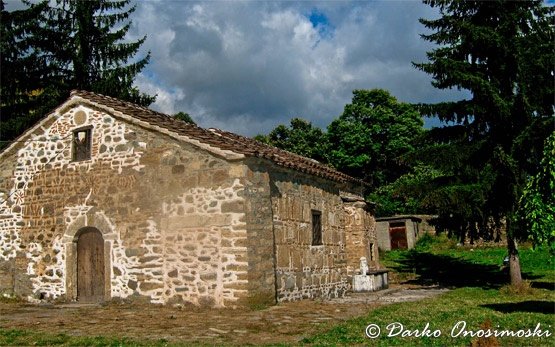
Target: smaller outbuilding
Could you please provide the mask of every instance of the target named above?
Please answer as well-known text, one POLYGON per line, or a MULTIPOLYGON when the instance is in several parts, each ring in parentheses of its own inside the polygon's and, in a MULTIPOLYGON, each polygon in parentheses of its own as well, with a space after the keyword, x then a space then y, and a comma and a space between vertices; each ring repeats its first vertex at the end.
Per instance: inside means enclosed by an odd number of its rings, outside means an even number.
POLYGON ((417 239, 423 233, 422 226, 423 219, 418 216, 412 215, 398 215, 396 216, 384 217, 376 218, 376 230, 378 241, 378 246, 380 250, 385 251, 400 249, 410 249, 414 247, 417 239))

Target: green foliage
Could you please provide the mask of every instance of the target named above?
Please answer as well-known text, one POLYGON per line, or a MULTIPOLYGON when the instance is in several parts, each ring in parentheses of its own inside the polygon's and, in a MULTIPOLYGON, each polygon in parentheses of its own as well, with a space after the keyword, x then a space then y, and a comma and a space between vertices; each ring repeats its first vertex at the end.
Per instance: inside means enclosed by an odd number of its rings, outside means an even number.
POLYGON ((432 32, 421 37, 439 46, 428 53, 429 62, 414 65, 434 78, 433 85, 441 89, 457 88, 471 91, 472 99, 419 106, 425 115, 437 115, 442 121, 455 123, 429 132, 424 142, 412 156, 433 166, 445 174, 439 177, 422 200, 423 204, 439 213, 439 228, 455 230, 463 240, 468 233, 472 238, 489 234, 505 218, 510 239, 518 232, 511 221, 518 199, 528 176, 537 172, 542 144, 553 128, 554 87, 552 80, 555 56, 551 47, 555 37, 552 24, 554 8, 545 6, 542 1, 483 1, 425 0, 424 2, 440 10, 440 19, 420 21, 432 32))
MULTIPOLYGON (((534 329, 539 322, 542 330, 552 332, 553 320, 553 303, 555 296, 553 290, 540 288, 551 288, 555 275, 552 256, 545 250, 533 250, 525 248, 521 250, 523 270, 536 281, 532 283, 539 288, 514 295, 503 287, 493 288, 486 286, 477 286, 476 279, 471 273, 466 274, 447 272, 445 276, 460 280, 464 286, 466 280, 468 286, 453 289, 442 295, 416 302, 408 302, 389 305, 372 310, 364 316, 351 319, 344 323, 304 339, 304 343, 314 345, 419 346, 468 346, 477 341, 469 337, 451 337, 451 330, 458 321, 467 322, 467 330, 477 331, 486 321, 490 321, 493 329, 517 331, 521 329, 534 329), (387 336, 387 325, 394 322, 401 322, 407 330, 423 329, 428 322, 431 331, 438 329, 443 333, 439 338, 387 336), (370 339, 365 336, 365 329, 370 324, 377 324, 381 329, 382 334, 376 339, 370 339)), ((445 237, 431 236, 424 241, 425 249, 405 251, 398 250, 385 253, 383 260, 392 271, 390 275, 396 278, 414 277, 414 269, 401 265, 408 258, 427 255, 433 260, 437 259, 433 255, 440 256, 451 264, 464 264, 470 270, 480 274, 480 269, 485 268, 500 272, 499 266, 507 250, 497 247, 473 249, 467 247, 445 248, 445 237)), ((552 346, 555 338, 552 334, 549 338, 538 338, 498 337, 498 345, 507 346, 552 346)), ((439 274, 437 262, 430 261, 431 274, 439 274)), ((487 276, 482 276, 482 280, 487 281, 487 276)))
POLYGON ((1 100, 2 123, 0 130, 0 139, 4 141, 13 139, 53 108, 67 98, 71 89, 84 89, 146 106, 154 101, 154 97, 141 93, 133 84, 134 78, 148 63, 149 55, 137 60, 133 59, 146 37, 134 42, 123 41, 130 27, 129 15, 134 11, 134 7, 127 9, 130 0, 94 0, 86 1, 70 0, 42 1, 35 4, 25 2, 27 9, 10 12, 6 11, 2 2, 1 37, 0 41, 2 49, 1 100))
POLYGON ((434 235, 427 233, 426 233, 419 237, 415 244, 414 250, 421 252, 425 252, 430 251, 433 247, 442 242, 442 240, 438 237, 434 235))
POLYGON ((413 148, 415 141, 423 132, 421 117, 411 105, 399 102, 385 90, 375 89, 373 90, 355 90, 351 104, 346 105, 343 114, 329 125, 326 133, 305 120, 298 118, 292 119, 289 126, 279 125, 267 135, 256 135, 256 140, 297 154, 318 160, 352 176, 365 180, 375 188, 391 183, 370 195, 370 199, 378 203, 379 214, 388 215, 394 213, 413 213, 420 209, 418 188, 415 183, 425 181, 438 175, 436 171, 423 165, 415 168, 408 174, 409 166, 404 163, 401 157, 413 148), (390 183, 401 176, 398 182, 390 183))
POLYGON ((403 175, 393 182, 378 188, 367 196, 368 200, 377 203, 376 212, 376 217, 410 213, 408 214, 435 212, 435 209, 431 208, 422 202, 427 191, 436 179, 442 177, 442 173, 428 165, 419 164, 412 168, 410 172, 403 175))
POLYGON ((421 134, 423 122, 421 116, 411 105, 399 102, 385 90, 374 89, 372 90, 354 90, 352 103, 345 106, 343 114, 329 125, 327 135, 329 146, 327 153, 328 162, 337 169, 353 176, 365 180, 374 188, 392 182, 408 169, 399 159, 400 156, 413 149, 413 144, 416 138, 421 134))
POLYGON ((314 126, 309 122, 300 118, 293 118, 290 122, 290 126, 279 125, 266 136, 258 135, 255 139, 259 141, 276 147, 294 153, 320 161, 324 161, 324 154, 325 142, 323 130, 314 126))
POLYGON ((256 134, 258 135, 254 136, 254 140, 255 140, 262 143, 269 145, 271 145, 270 140, 267 135, 260 134, 256 134))
MULTIPOLYGON (((408 171, 409 167, 401 160, 401 156, 413 149, 413 143, 423 131, 421 117, 411 105, 399 102, 385 90, 375 89, 373 90, 355 90, 351 104, 346 105, 343 114, 329 125, 326 133, 305 120, 298 118, 292 119, 289 126, 279 125, 267 135, 256 135, 256 140, 330 165, 343 172, 366 181, 375 188, 391 182, 408 171)), ((415 169, 397 182, 371 195, 370 199, 378 203, 378 208, 383 214, 415 212, 419 207, 417 194, 405 198, 404 194, 415 187, 412 181, 424 181, 433 175, 429 168, 422 166, 415 169)))
POLYGON ((555 252, 555 132, 546 140, 539 171, 536 175, 530 177, 524 188, 519 201, 519 208, 516 215, 515 221, 522 224, 522 230, 526 230, 535 245, 549 244, 552 252, 555 252))
POLYGON ((185 122, 187 123, 196 125, 196 123, 188 113, 183 112, 179 112, 174 115, 174 118, 185 122))
POLYGON ((39 48, 52 54, 53 58, 50 63, 56 66, 56 77, 62 81, 62 86, 68 89, 78 88, 88 90, 146 106, 154 101, 154 97, 140 93, 133 85, 134 78, 146 65, 149 60, 149 55, 133 62, 129 63, 140 48, 146 37, 134 42, 125 42, 124 40, 131 24, 128 20, 135 7, 126 8, 131 0, 92 0, 88 1, 68 0, 57 0, 55 5, 49 8, 46 14, 45 22, 48 26, 42 30, 41 35, 46 36, 49 40, 42 40, 39 48))
POLYGON ((35 39, 32 33, 37 32, 40 24, 37 19, 46 8, 46 3, 31 4, 25 9, 9 12, 5 10, 4 1, 0 3, 0 65, 1 69, 0 78, 0 113, 2 117, 0 124, 0 148, 4 147, 12 139, 34 123, 56 104, 42 95, 47 86, 44 79, 49 73, 48 67, 41 54, 33 49, 35 39))

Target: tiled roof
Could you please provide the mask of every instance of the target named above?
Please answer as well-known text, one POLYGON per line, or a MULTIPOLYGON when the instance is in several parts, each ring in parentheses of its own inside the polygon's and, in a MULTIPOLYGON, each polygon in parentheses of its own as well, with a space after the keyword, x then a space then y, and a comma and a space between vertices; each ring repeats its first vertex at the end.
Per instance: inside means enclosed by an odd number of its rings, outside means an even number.
POLYGON ((101 105, 148 123, 188 137, 217 148, 230 151, 247 156, 265 158, 280 166, 293 169, 301 172, 333 180, 339 182, 350 182, 360 184, 365 184, 361 180, 351 177, 317 161, 283 150, 270 146, 249 138, 217 129, 206 129, 175 119, 168 115, 156 111, 114 98, 86 91, 74 90, 71 94, 101 105))

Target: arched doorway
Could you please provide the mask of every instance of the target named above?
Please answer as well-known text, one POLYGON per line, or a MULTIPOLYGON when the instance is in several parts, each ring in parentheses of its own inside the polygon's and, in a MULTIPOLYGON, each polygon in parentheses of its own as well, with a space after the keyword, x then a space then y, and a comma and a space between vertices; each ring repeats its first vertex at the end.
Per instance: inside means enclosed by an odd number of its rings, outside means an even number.
POLYGON ((105 269, 104 246, 104 240, 100 231, 93 227, 86 227, 79 230, 77 241, 77 300, 81 302, 100 302, 104 300, 105 290, 105 269))

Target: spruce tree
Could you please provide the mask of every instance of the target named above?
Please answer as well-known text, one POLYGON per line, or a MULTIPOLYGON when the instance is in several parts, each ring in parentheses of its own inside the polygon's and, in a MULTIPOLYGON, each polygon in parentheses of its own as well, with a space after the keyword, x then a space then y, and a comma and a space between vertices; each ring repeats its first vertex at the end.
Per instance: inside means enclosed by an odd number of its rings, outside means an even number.
POLYGON ((46 8, 46 3, 32 4, 27 8, 10 12, 5 10, 5 4, 3 0, 0 4, 0 129, 0 148, 4 147, 7 143, 32 124, 46 111, 45 104, 49 104, 40 96, 45 87, 44 78, 47 73, 47 66, 41 54, 34 50, 34 38, 33 33, 37 32, 40 15, 46 8))
POLYGON ((456 88, 471 91, 472 97, 468 100, 420 106, 422 112, 448 123, 446 127, 431 132, 428 151, 421 151, 420 158, 427 158, 449 174, 441 178, 428 195, 428 202, 441 206, 440 221, 452 228, 458 228, 461 233, 475 232, 476 226, 483 227, 502 220, 506 221, 511 284, 520 284, 521 276, 516 240, 527 236, 526 230, 520 230, 512 223, 516 206, 526 179, 537 171, 544 141, 554 128, 553 107, 553 68, 555 64, 553 50, 554 35, 553 26, 553 8, 544 6, 542 1, 481 1, 425 0, 426 4, 439 9, 441 18, 433 20, 420 19, 422 24, 433 32, 421 37, 440 46, 428 53, 429 62, 414 65, 433 77, 433 86, 442 89, 456 88))
POLYGON ((52 55, 51 63, 55 68, 56 82, 61 82, 67 90, 77 88, 91 91, 129 101, 146 106, 153 102, 155 98, 140 92, 133 84, 135 77, 148 63, 150 54, 134 62, 130 62, 137 53, 140 47, 144 43, 146 36, 137 41, 131 42, 125 41, 125 37, 130 27, 129 17, 135 10, 135 6, 128 8, 130 0, 90 0, 86 1, 72 0, 57 0, 56 5, 48 10, 46 21, 47 25, 43 30, 42 36, 49 38, 43 41, 42 49, 52 55))
POLYGON ((71 89, 84 89, 146 106, 153 102, 155 98, 139 91, 133 84, 135 77, 148 63, 150 54, 134 61, 135 56, 147 37, 131 42, 124 40, 130 27, 129 17, 136 7, 129 7, 130 0, 90 0, 86 1, 72 0, 59 0, 52 2, 45 0, 35 4, 25 1, 26 9, 9 12, 5 9, 2 1, 0 26, 1 30, 1 102, 0 145, 6 145, 6 141, 12 140, 61 102, 67 98, 71 89))

